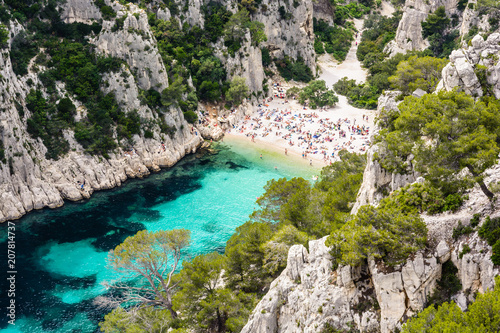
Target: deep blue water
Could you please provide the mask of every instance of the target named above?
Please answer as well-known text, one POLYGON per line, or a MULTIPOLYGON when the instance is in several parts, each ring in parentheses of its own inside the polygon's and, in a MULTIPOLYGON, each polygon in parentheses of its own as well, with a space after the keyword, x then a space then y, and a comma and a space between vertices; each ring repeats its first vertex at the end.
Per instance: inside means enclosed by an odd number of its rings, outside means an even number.
MULTIPOLYGON (((291 168, 291 161, 270 158, 262 162, 257 156, 261 153, 239 147, 235 148, 224 145, 217 146, 216 153, 190 155, 173 167, 142 180, 130 180, 120 188, 96 193, 86 202, 66 203, 64 207, 53 210, 48 209, 32 212, 16 222, 16 326, 8 325, 5 314, 7 282, 5 278, 0 280, 2 316, 0 323, 0 332, 63 332, 82 333, 98 331, 98 322, 102 320, 105 311, 97 309, 93 302, 95 297, 107 293, 101 283, 114 277, 106 267, 107 252, 128 237, 143 229, 152 230, 183 228, 191 230, 192 243, 189 249, 190 256, 213 251, 223 252, 225 244, 237 226, 243 224, 255 206, 255 199, 263 193, 263 187, 269 179, 301 175, 309 177, 312 171, 299 168, 291 168)), ((7 222, 0 226, 0 259, 3 264, 7 261, 7 222)))

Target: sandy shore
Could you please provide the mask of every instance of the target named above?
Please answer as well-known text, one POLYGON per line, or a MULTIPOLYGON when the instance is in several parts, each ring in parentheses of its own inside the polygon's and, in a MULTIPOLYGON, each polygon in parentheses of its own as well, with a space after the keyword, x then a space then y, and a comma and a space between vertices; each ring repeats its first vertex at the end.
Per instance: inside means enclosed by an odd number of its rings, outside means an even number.
MULTIPOLYGON (((313 109, 305 108, 293 99, 287 101, 285 93, 288 89, 294 86, 305 86, 303 84, 280 82, 273 84, 272 100, 263 101, 252 115, 247 117, 231 129, 227 135, 260 145, 284 154, 286 149, 289 156, 296 157, 294 163, 318 164, 327 165, 334 161, 338 160, 338 152, 345 149, 351 152, 364 153, 370 145, 370 136, 374 126, 374 110, 360 109, 348 104, 347 97, 338 95, 339 101, 334 107, 326 109, 313 109)), ((363 20, 353 19, 358 32, 344 61, 340 64, 329 54, 321 55, 318 59, 318 64, 320 71, 319 79, 324 80, 329 88, 344 76, 359 83, 365 82, 367 77, 367 71, 362 67, 356 56, 357 46, 360 42, 363 25, 363 20)), ((395 9, 389 4, 384 2, 381 9, 383 15, 390 15, 395 9)))

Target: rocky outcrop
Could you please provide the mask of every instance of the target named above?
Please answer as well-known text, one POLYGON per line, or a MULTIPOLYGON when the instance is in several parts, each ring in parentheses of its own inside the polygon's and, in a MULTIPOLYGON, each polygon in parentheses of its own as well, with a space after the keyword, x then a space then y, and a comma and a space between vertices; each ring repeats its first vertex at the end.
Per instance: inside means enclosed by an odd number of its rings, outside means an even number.
POLYGON ((334 11, 330 1, 328 0, 319 0, 317 1, 313 1, 313 17, 317 19, 318 20, 323 20, 328 23, 331 24, 333 23, 334 13, 334 11))
POLYGON ((397 29, 395 39, 387 44, 384 51, 390 54, 391 57, 398 53, 405 53, 409 51, 422 51, 430 45, 422 36, 422 31, 421 22, 425 21, 428 15, 436 10, 439 6, 444 6, 447 14, 450 17, 455 14, 459 13, 457 6, 457 0, 406 0, 403 10, 403 14, 397 29))
POLYGON ((239 76, 245 78, 249 91, 259 94, 263 93, 264 71, 262 61, 262 53, 260 48, 252 45, 251 40, 250 33, 246 33, 245 40, 239 52, 237 52, 233 57, 228 54, 227 49, 222 42, 218 43, 215 49, 215 54, 223 63, 226 69, 228 82, 234 77, 239 76))
POLYGON ((260 6, 260 11, 253 15, 253 19, 263 23, 265 26, 265 33, 268 39, 263 45, 267 46, 271 52, 271 56, 281 58, 286 54, 294 59, 301 57, 309 68, 311 68, 314 76, 316 72, 316 67, 315 54, 313 45, 314 41, 313 22, 313 1, 309 0, 293 2, 294 1, 281 1, 263 0, 260 6), (282 18, 280 12, 280 7, 283 7, 284 13, 291 16, 288 18, 282 18))
MULTIPOLYGON (((389 268, 382 263, 370 260, 367 266, 360 267, 342 266, 332 271, 331 257, 325 243, 326 237, 309 243, 309 252, 301 245, 294 245, 289 249, 287 267, 271 285, 270 289, 254 310, 242 333, 319 332, 327 324, 336 329, 357 329, 363 332, 394 332, 400 330, 403 323, 409 318, 425 308, 429 299, 441 277, 443 264, 450 260, 458 267, 458 277, 462 284, 462 290, 453 297, 464 310, 473 299, 475 292, 483 292, 494 287, 494 279, 499 273, 499 266, 495 267, 490 259, 492 249, 474 233, 454 241, 451 237, 443 239, 435 245, 410 257, 404 265, 389 268), (474 250, 461 257, 460 253, 466 243, 474 250)), ((458 225, 458 219, 463 213, 454 216, 447 213, 446 218, 454 219, 454 226, 458 225)), ((423 217, 427 224, 432 224, 434 220, 423 217)), ((468 211, 466 217, 470 219, 473 212, 468 211)), ((489 213, 499 212, 499 206, 489 213)), ((448 229, 447 225, 443 224, 441 229, 448 229)))
MULTIPOLYGON (((377 154, 381 153, 379 145, 372 145, 367 151, 367 164, 364 171, 363 178, 363 182, 358 193, 356 201, 350 213, 355 214, 362 205, 377 205, 379 201, 392 192, 411 183, 415 182, 418 176, 413 170, 409 170, 406 174, 393 173, 386 170, 380 165, 376 158, 377 154)), ((382 94, 378 100, 378 106, 376 116, 378 116, 383 109, 388 110, 398 110, 397 105, 396 98, 401 93, 397 91, 389 91, 382 94)), ((376 137, 378 130, 376 127, 372 135, 376 137)))
POLYGON ((485 42, 482 36, 477 35, 473 38, 469 47, 453 51, 450 57, 450 62, 443 68, 442 75, 442 80, 438 85, 437 89, 442 89, 450 91, 456 88, 473 96, 483 96, 485 90, 489 90, 498 98, 500 98, 500 33, 492 33, 485 42), (484 75, 486 82, 481 82, 478 75, 484 75))
MULTIPOLYGON (((130 14, 125 21, 123 31, 110 32, 112 22, 104 21, 103 34, 96 37, 97 49, 103 53, 120 56, 127 61, 128 66, 123 66, 119 73, 108 73, 104 75, 105 84, 101 89, 106 93, 113 92, 124 112, 136 111, 141 118, 152 123, 153 138, 146 138, 140 135, 133 136, 133 147, 124 150, 118 149, 106 158, 86 154, 83 148, 74 138, 73 132, 69 129, 64 131, 64 136, 71 146, 69 152, 56 161, 45 159, 47 149, 40 139, 34 139, 26 132, 26 121, 31 115, 24 102, 31 85, 40 83, 37 75, 30 70, 28 75, 19 77, 14 74, 8 52, 0 52, 0 137, 5 153, 5 160, 0 163, 0 222, 16 219, 32 210, 47 207, 53 208, 63 205, 64 200, 79 200, 90 197, 94 191, 120 186, 127 178, 142 177, 153 171, 159 171, 161 167, 170 167, 187 154, 194 152, 203 140, 199 133, 194 133, 184 119, 181 111, 173 108, 163 117, 166 124, 176 130, 173 135, 162 134, 156 122, 159 116, 139 101, 139 89, 161 89, 169 85, 164 65, 159 58, 145 13, 131 4, 127 12, 114 2, 115 9, 122 15, 130 14), (26 115, 21 116, 15 105, 16 101, 26 115), (27 84, 30 79, 34 84, 27 84), (85 183, 83 189, 80 183, 85 183)), ((59 98, 68 94, 77 107, 77 121, 85 117, 86 113, 85 107, 79 103, 67 92, 63 83, 56 82, 59 98)), ((80 8, 77 2, 67 1, 65 12, 80 13, 74 8, 80 8)), ((13 36, 23 28, 17 24, 9 24, 13 36)), ((90 17, 81 13, 79 22, 90 17)))
POLYGON ((66 0, 62 7, 61 20, 67 23, 72 23, 76 22, 88 24, 91 24, 95 21, 101 20, 102 16, 100 11, 97 7, 92 0, 66 0))
POLYGON ((123 23, 123 27, 115 27, 117 21, 104 21, 102 31, 94 40, 97 52, 122 59, 126 61, 135 77, 138 83, 139 88, 145 90, 154 89, 160 92, 168 86, 168 77, 167 72, 157 48, 155 39, 148 23, 147 13, 134 4, 129 4, 125 7, 116 2, 112 5, 117 13, 117 19, 126 17, 123 23))
POLYGON ((333 272, 329 249, 324 245, 326 238, 309 242, 309 252, 301 245, 294 245, 289 249, 287 267, 271 285, 269 292, 262 299, 254 310, 242 333, 309 332, 318 332, 327 324, 339 329, 347 329, 351 326, 361 326, 372 332, 378 325, 378 320, 376 312, 372 310, 359 310, 363 305, 370 304, 375 301, 373 294, 373 286, 366 276, 366 270, 344 266, 333 272))

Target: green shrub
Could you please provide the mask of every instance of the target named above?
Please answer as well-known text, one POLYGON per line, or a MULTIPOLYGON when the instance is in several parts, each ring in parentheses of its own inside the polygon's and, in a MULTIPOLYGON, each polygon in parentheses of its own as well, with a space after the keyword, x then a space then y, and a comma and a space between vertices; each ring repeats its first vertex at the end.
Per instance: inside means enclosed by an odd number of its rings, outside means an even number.
POLYGON ((305 64, 302 58, 299 58, 295 61, 286 56, 282 59, 275 59, 275 63, 277 68, 281 76, 287 81, 292 80, 306 82, 312 81, 313 77, 311 69, 305 64))
POLYGON ((313 19, 314 32, 317 37, 314 45, 316 53, 319 54, 324 53, 324 50, 333 55, 339 62, 344 60, 351 46, 351 43, 353 39, 354 32, 351 28, 345 29, 338 26, 333 27, 328 25, 325 21, 313 19), (325 47, 323 51, 323 41, 325 43, 325 47))
POLYGON ((16 35, 12 42, 11 48, 10 57, 12 64, 14 73, 17 75, 24 75, 28 73, 28 66, 29 62, 37 53, 38 49, 36 44, 32 36, 24 31, 23 31, 16 35))
POLYGON ((2 24, 0 24, 0 49, 8 46, 9 35, 9 31, 6 26, 5 26, 2 24))
POLYGON ((459 254, 459 259, 462 259, 464 255, 471 252, 471 249, 469 245, 468 244, 464 244, 462 248, 462 250, 459 254))
POLYGON ((115 24, 112 26, 111 31, 114 32, 119 31, 117 30, 122 30, 124 26, 124 22, 128 15, 126 15, 128 14, 124 15, 120 18, 116 18, 115 20, 115 24))
POLYGON ((405 213, 397 208, 381 206, 377 208, 370 206, 362 206, 354 218, 349 221, 340 229, 332 233, 327 240, 327 246, 333 247, 331 252, 334 263, 334 267, 340 264, 346 264, 354 266, 362 265, 369 258, 380 259, 390 266, 404 262, 409 255, 425 247, 427 232, 427 228, 421 217, 414 213, 405 213))
POLYGON ((500 218, 495 218, 491 219, 488 215, 483 224, 479 230, 478 232, 479 236, 486 240, 490 246, 492 246, 498 241, 496 240, 500 240, 500 218))
POLYGON ((473 232, 474 232, 474 230, 472 226, 464 226, 461 221, 459 221, 458 226, 453 229, 453 231, 452 236, 454 240, 457 240, 460 236, 469 234, 473 232))
POLYGON ((462 288, 462 285, 457 275, 458 270, 451 260, 447 260, 442 266, 441 278, 437 281, 437 285, 435 289, 429 298, 427 304, 437 306, 450 301, 452 296, 459 292, 462 288))

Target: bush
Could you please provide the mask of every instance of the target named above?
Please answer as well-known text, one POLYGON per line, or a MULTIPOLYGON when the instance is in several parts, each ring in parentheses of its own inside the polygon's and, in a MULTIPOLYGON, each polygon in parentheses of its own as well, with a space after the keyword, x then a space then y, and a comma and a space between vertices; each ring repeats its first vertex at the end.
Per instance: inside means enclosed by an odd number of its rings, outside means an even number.
POLYGON ((488 243, 493 249, 493 251, 491 259, 495 265, 500 265, 500 218, 491 219, 488 215, 485 220, 478 233, 481 238, 485 239, 488 243))
POLYGON ((428 304, 430 305, 439 306, 445 302, 449 302, 452 296, 459 292, 462 288, 462 285, 457 275, 458 270, 451 260, 447 260, 442 266, 441 278, 437 281, 437 285, 435 289, 428 299, 428 304))
POLYGON ((461 221, 459 221, 458 226, 453 229, 453 231, 452 236, 454 240, 457 240, 460 236, 469 234, 473 232, 474 230, 472 226, 464 226, 461 221))
POLYGON ((23 31, 16 35, 12 42, 10 57, 12 64, 14 73, 17 75, 24 75, 28 73, 28 66, 29 62, 37 53, 38 49, 36 44, 33 39, 33 37, 24 31, 23 31))
POLYGON ((0 24, 0 48, 4 48, 8 46, 9 34, 9 32, 7 28, 2 24, 0 24))
POLYGON ((333 55, 338 61, 344 61, 349 50, 353 39, 354 31, 351 29, 344 29, 338 26, 333 27, 328 25, 329 24, 322 20, 317 21, 315 18, 313 24, 315 34, 318 38, 315 41, 314 45, 316 53, 321 55, 325 51, 333 55), (325 43, 325 47, 323 50, 323 41, 325 43))
POLYGON ((312 81, 313 77, 311 69, 305 64, 302 58, 298 58, 296 61, 292 60, 286 55, 283 59, 275 59, 275 63, 281 76, 287 81, 292 80, 306 82, 312 81))
POLYGON ((369 258, 380 259, 390 266, 403 263, 409 255, 425 247, 427 232, 427 228, 421 217, 414 213, 406 213, 396 208, 382 206, 378 208, 370 206, 362 206, 354 218, 348 222, 340 229, 332 233, 327 240, 327 246, 331 246, 334 265, 345 264, 356 266, 362 265, 369 258))

